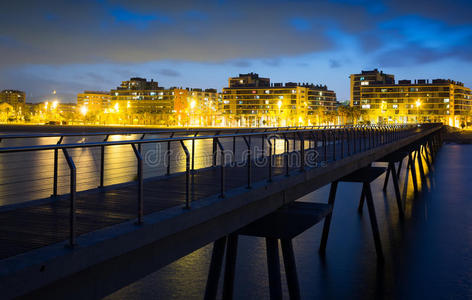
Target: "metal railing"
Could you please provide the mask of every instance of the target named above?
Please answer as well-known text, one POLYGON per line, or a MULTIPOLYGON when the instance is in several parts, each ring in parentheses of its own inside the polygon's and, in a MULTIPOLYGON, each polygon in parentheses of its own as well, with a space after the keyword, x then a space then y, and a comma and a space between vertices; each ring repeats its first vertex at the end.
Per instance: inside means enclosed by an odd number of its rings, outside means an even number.
MULTIPOLYGON (((162 144, 167 145, 167 150, 163 155, 167 157, 166 162, 166 175, 171 175, 170 145, 179 144, 185 155, 185 208, 191 209, 191 193, 194 187, 191 178, 195 173, 195 141, 204 140, 212 141, 212 167, 221 167, 220 180, 220 197, 225 197, 226 173, 228 167, 242 167, 247 168, 247 188, 252 188, 253 183, 252 172, 253 168, 258 167, 257 159, 264 159, 268 161, 267 170, 267 182, 273 182, 273 167, 277 165, 276 161, 283 162, 284 175, 289 177, 292 171, 303 172, 310 168, 318 167, 318 164, 307 163, 306 155, 307 151, 314 151, 323 155, 316 158, 316 163, 320 161, 326 164, 366 150, 397 141, 412 134, 441 125, 439 124, 409 124, 403 125, 368 126, 348 126, 285 128, 226 130, 197 130, 157 131, 153 134, 169 134, 169 137, 151 138, 144 137, 151 132, 137 132, 141 137, 137 139, 110 141, 109 136, 114 135, 122 135, 131 133, 91 133, 86 136, 105 136, 101 142, 69 143, 62 143, 65 137, 72 136, 84 136, 80 134, 32 135, 27 137, 59 137, 57 144, 10 147, 0 147, 0 154, 34 152, 50 150, 54 150, 53 198, 58 196, 57 184, 58 172, 58 151, 62 150, 70 172, 69 194, 70 202, 70 235, 69 242, 70 246, 74 246, 76 238, 76 223, 77 173, 74 160, 69 153, 70 149, 100 148, 100 178, 98 187, 105 187, 105 149, 110 147, 127 145, 131 146, 136 158, 137 210, 136 216, 138 224, 142 224, 144 211, 144 196, 143 192, 144 182, 144 163, 142 146, 152 144, 162 144), (236 148, 241 140, 245 146, 242 155, 242 161, 238 163, 236 156, 236 148), (290 165, 290 158, 292 154, 297 154, 297 161, 296 165, 290 165), (277 154, 277 141, 284 143, 283 151, 277 154), (260 139, 261 150, 258 154, 255 142, 260 139), (231 151, 225 150, 224 141, 231 144, 231 151), (214 134, 198 135, 203 132, 214 134), (191 142, 191 152, 187 147, 191 142), (216 163, 220 155, 220 165, 216 163), (184 134, 184 136, 174 136, 177 134, 184 134)), ((27 138, 23 135, 4 136, 0 139, 8 139, 27 138)))

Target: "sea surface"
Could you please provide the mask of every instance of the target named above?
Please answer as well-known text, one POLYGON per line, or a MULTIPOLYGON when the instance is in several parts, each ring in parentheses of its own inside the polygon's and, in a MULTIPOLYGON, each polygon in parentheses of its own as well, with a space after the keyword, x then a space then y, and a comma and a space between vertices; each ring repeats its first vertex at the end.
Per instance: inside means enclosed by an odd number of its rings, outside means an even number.
MULTIPOLYGON (((427 170, 427 182, 421 186, 421 193, 414 199, 412 183, 405 184, 405 172, 402 172, 401 188, 406 196, 406 219, 400 222, 391 184, 386 195, 382 192, 383 176, 372 183, 375 204, 386 260, 385 266, 378 266, 366 206, 361 216, 356 211, 361 189, 360 183, 339 183, 325 259, 317 253, 323 225, 319 224, 293 239, 302 299, 472 299, 472 145, 443 145, 437 156, 432 170, 427 170)), ((125 299, 203 299, 212 248, 210 244, 126 287, 108 296, 106 300, 125 299)), ((265 243, 263 239, 252 237, 240 237, 237 261, 234 299, 269 299, 265 243)), ((327 186, 299 199, 304 201, 327 202, 329 190, 327 186)), ((284 298, 288 299, 288 291, 283 277, 284 298)))
MULTIPOLYGON (((403 168, 401 178, 401 189, 406 201, 406 218, 400 221, 391 183, 386 194, 382 192, 383 176, 371 184, 386 262, 382 267, 377 262, 367 209, 361 215, 356 212, 361 190, 360 183, 339 183, 329 239, 325 258, 318 255, 322 224, 313 227, 293 240, 302 299, 472 299, 472 145, 445 144, 441 149, 430 171, 426 166, 427 180, 420 187, 420 194, 415 198, 411 181, 403 168)), ((212 243, 110 295, 105 299, 202 299, 211 256, 212 243)), ((0 205, 8 205, 49 196, 52 190, 53 150, 39 152, 0 154, 0 205)), ((239 237, 234 299, 269 299, 265 243, 264 239, 252 237, 239 237)), ((105 184, 111 184, 133 180, 136 163, 132 148, 128 146, 115 146, 106 150, 105 184)), ((100 148, 71 150, 72 155, 78 167, 78 190, 96 187, 99 181, 100 148)), ((204 153, 196 157, 195 168, 211 165, 211 141, 201 141, 196 144, 197 153, 204 153)), ((68 168, 63 156, 59 152, 59 193, 66 193, 68 186, 68 168)), ((0 147, 7 147, 57 143, 57 138, 46 138, 27 142, 19 140, 1 141, 0 147)), ((184 170, 184 155, 179 145, 173 145, 172 172, 184 170)), ((148 160, 156 165, 145 167, 145 177, 165 174, 164 163, 149 155, 148 160)), ((301 201, 327 202, 330 186, 326 186, 300 199, 301 201)), ((144 151, 154 151, 160 155, 167 149, 165 145, 158 147, 149 144, 144 151)), ((288 294, 281 261, 284 297, 288 299, 288 294)), ((85 142, 82 138, 67 138, 63 143, 85 142)), ((117 139, 135 139, 135 136, 117 137, 117 139)), ((97 137, 86 141, 100 141, 104 137, 97 137)), ((244 147, 243 143, 238 143, 238 147, 244 147)))

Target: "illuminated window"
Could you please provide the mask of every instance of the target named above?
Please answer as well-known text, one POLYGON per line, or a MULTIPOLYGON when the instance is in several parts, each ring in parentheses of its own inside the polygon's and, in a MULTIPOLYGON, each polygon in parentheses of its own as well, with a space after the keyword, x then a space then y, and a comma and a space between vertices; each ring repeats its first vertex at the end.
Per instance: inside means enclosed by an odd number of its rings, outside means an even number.
POLYGON ((265 90, 265 93, 268 94, 270 93, 270 90, 265 90))
POLYGON ((392 105, 393 109, 398 109, 398 105, 397 104, 393 104, 395 105, 392 105))
POLYGON ((449 97, 448 99, 447 97, 445 100, 444 98, 444 103, 449 103, 450 101, 449 97))
POLYGON ((362 81, 361 84, 363 86, 368 86, 369 84, 369 82, 367 81, 362 81))
POLYGON ((364 104, 366 105, 362 105, 362 109, 370 109, 370 104, 364 104))

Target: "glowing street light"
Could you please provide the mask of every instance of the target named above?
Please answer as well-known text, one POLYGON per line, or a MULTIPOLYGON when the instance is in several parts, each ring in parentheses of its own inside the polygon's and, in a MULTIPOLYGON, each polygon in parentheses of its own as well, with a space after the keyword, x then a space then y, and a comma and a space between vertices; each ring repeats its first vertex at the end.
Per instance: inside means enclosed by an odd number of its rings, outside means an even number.
POLYGON ((81 114, 84 116, 87 114, 88 110, 87 106, 83 105, 80 109, 81 114))
POLYGON ((56 109, 58 105, 58 101, 57 100, 53 101, 53 102, 51 106, 51 109, 55 110, 56 109))
POLYGON ((49 103, 47 100, 44 105, 45 110, 49 109, 48 108, 49 103))
POLYGON ((421 102, 419 98, 416 102, 417 112, 417 123, 419 123, 419 109, 421 105, 421 102))

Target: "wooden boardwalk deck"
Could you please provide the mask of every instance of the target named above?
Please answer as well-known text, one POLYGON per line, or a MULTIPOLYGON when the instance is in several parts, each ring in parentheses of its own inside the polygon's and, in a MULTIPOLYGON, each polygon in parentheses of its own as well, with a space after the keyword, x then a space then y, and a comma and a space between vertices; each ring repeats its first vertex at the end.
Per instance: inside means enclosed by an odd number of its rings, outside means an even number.
MULTIPOLYGON (((6 258, 38 248, 63 241, 65 245, 69 235, 69 211, 70 202, 67 196, 57 200, 37 205, 26 206, 13 210, 0 212, 0 259, 6 258)), ((95 190, 78 193, 76 205, 77 235, 83 234, 116 224, 135 219, 137 215, 137 184, 131 184, 101 191, 95 190)), ((184 207, 186 198, 185 187, 185 174, 178 174, 172 176, 146 180, 144 184, 144 215, 180 205, 184 207)), ((216 167, 198 171, 193 175, 194 187, 191 193, 193 201, 220 194, 220 168, 216 167)), ((247 185, 247 167, 226 167, 226 186, 227 190, 247 185)), ((268 176, 268 167, 258 167, 252 166, 252 182, 266 180, 268 176)), ((281 175, 286 171, 282 165, 282 158, 277 163, 273 168, 273 176, 281 175)))
MULTIPOLYGON (((70 202, 66 194, 53 201, 46 201, 46 203, 21 206, 13 210, 0 211, 0 260, 62 241, 66 244, 69 237, 69 226, 70 202)), ((134 182, 113 188, 95 189, 77 193, 76 206, 76 232, 77 236, 131 220, 137 218, 138 205, 137 186, 134 182)), ((146 179, 144 183, 144 215, 156 212, 176 206, 184 206, 186 201, 185 182, 186 178, 185 172, 168 176, 146 179)), ((195 201, 220 194, 220 167, 196 170, 192 178, 194 185, 191 189, 191 201, 195 201)), ((339 139, 334 151, 332 143, 325 147, 316 147, 317 155, 316 162, 328 162, 341 159, 348 156, 355 146, 351 145, 350 151, 347 143, 343 143, 343 151, 339 139)), ((225 187, 227 191, 236 188, 247 186, 247 166, 227 166, 225 172, 225 187)), ((251 181, 256 182, 268 179, 268 166, 262 167, 252 163, 251 181)), ((273 176, 277 176, 285 173, 284 155, 277 155, 272 168, 273 176)), ((299 151, 290 151, 291 163, 289 170, 291 172, 300 167, 296 164, 299 151)), ((366 150, 368 142, 364 139, 358 139, 356 153, 366 150)))

